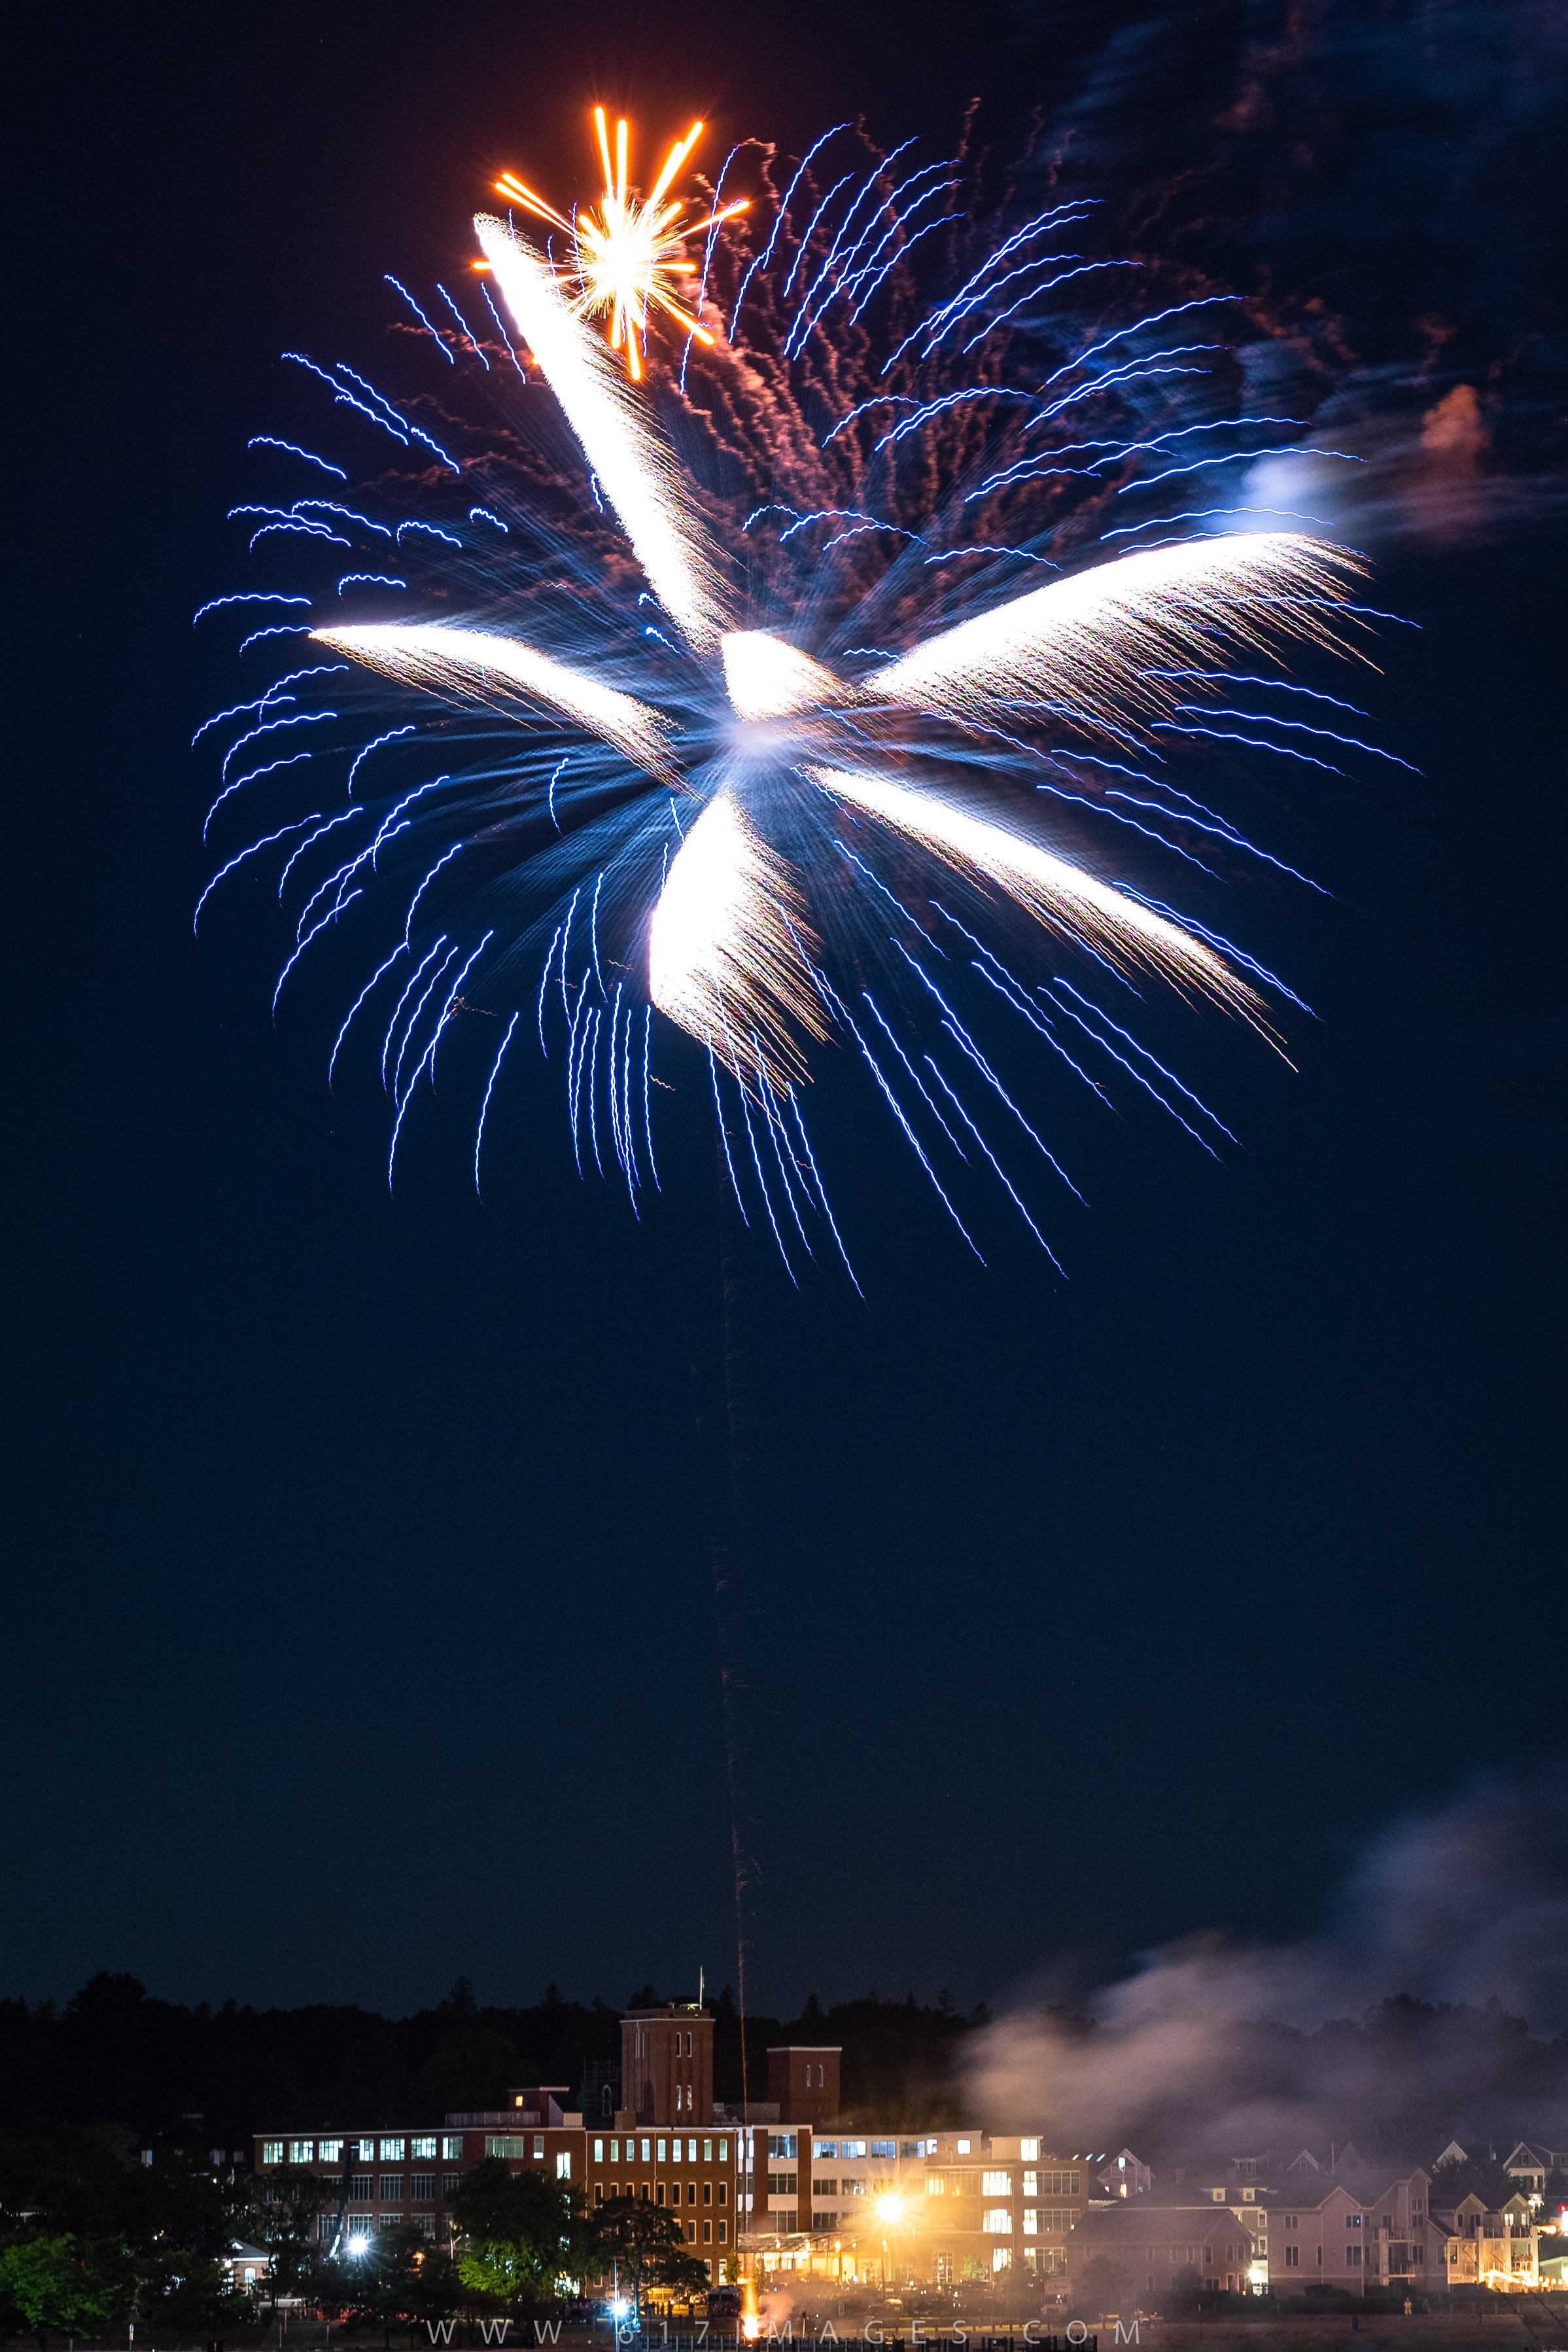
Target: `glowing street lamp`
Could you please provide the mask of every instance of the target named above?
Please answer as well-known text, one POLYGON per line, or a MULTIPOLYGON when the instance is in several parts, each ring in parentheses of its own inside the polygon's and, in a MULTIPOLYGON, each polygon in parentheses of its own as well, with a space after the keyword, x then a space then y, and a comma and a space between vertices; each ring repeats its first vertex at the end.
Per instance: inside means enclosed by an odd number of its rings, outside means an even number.
MULTIPOLYGON (((905 2200, 897 2192, 886 2192, 875 2200, 874 2210, 887 2231, 894 2231, 904 2215, 905 2200)), ((884 2235, 883 2244, 884 2288, 892 2284, 889 2238, 884 2235)))

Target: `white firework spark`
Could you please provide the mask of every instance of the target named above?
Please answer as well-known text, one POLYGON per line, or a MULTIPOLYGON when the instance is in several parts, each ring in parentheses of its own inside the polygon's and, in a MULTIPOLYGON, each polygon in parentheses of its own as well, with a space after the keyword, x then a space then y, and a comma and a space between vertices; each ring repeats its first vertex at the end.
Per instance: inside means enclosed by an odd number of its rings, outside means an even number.
POLYGON ((694 646, 706 651, 715 646, 726 624, 726 604, 719 572, 689 514, 678 467, 607 353, 607 347, 575 317, 545 258, 494 215, 478 215, 475 229, 517 326, 549 381, 592 467, 599 488, 618 513, 650 583, 665 612, 694 646))
MULTIPOLYGON (((579 558, 564 523, 524 562, 469 556, 476 533, 523 531, 525 514, 476 504, 443 524, 382 522, 329 497, 256 509, 261 528, 340 547, 423 532, 462 549, 455 616, 309 626, 322 652, 539 740, 475 772, 473 818, 434 820, 453 775, 264 836, 221 869, 286 842, 284 882, 321 838, 349 852, 305 901, 286 971, 366 893, 395 842, 448 841, 417 882, 398 939, 350 1007, 332 1058, 374 989, 399 990, 382 1053, 402 1129, 412 1096, 490 960, 537 940, 538 1039, 552 1003, 567 1026, 567 1101, 579 1167, 611 1148, 634 1202, 654 1169, 649 1090, 653 1013, 694 1038, 733 1094, 756 1184, 787 1265, 808 1211, 833 1223, 800 1102, 829 1045, 857 1052, 946 1208, 973 1245, 937 1158, 989 1165, 1039 1239, 1040 1229, 961 1093, 977 1081, 1058 1164, 953 1000, 953 971, 979 981, 1103 1098, 1106 1058, 1207 1149, 1227 1129, 1119 1020, 1054 965, 1043 986, 1021 982, 944 899, 909 900, 877 870, 884 843, 898 873, 954 874, 974 922, 989 908, 1029 918, 1048 953, 1083 959, 1080 979, 1151 977, 1267 1030, 1270 976, 1205 925, 1184 919, 1084 853, 1040 814, 1070 803, 1197 861, 1181 838, 1268 857, 1158 769, 1165 742, 1215 736, 1325 769, 1333 745, 1371 750, 1316 707, 1242 709, 1218 699, 1225 688, 1314 694, 1255 669, 1286 642, 1338 647, 1359 560, 1305 531, 1231 530, 1085 562, 1045 585, 1008 595, 997 563, 1051 562, 1008 520, 1042 465, 1038 439, 1005 467, 986 437, 1007 399, 1032 399, 1025 432, 1131 378, 1194 373, 1162 350, 1092 373, 1121 330, 1046 375, 1047 403, 1000 380, 928 394, 947 338, 1014 314, 1013 279, 1049 271, 1061 205, 999 239, 962 283, 859 386, 823 320, 835 300, 858 320, 906 249, 938 166, 895 184, 879 163, 838 215, 789 229, 789 197, 732 285, 731 326, 761 300, 777 245, 776 324, 754 351, 727 343, 698 286, 685 320, 706 345, 707 405, 632 385, 552 261, 494 215, 476 219, 486 275, 583 453, 593 507, 616 521, 643 582, 634 628, 600 641, 591 622, 629 594, 579 558), (537 872, 554 896, 554 929, 490 911, 477 949, 434 922, 464 849, 498 878, 537 872), (520 632, 491 592, 482 626, 459 616, 498 575, 538 621, 520 632), (897 989, 940 1033, 907 1045, 883 1003, 897 989), (729 480, 776 494, 741 520, 729 480), (986 536, 943 543, 978 499, 986 536), (945 435, 946 457, 909 461, 923 431, 945 435), (540 563, 576 566, 553 602, 540 563), (510 865, 495 863, 524 825, 532 846, 510 865), (694 440, 708 451, 700 484, 685 456, 694 440), (375 819, 361 846, 336 829, 375 819)), ((305 670, 267 690, 225 754, 220 799, 314 754, 290 686, 305 670)), ((309 365, 347 405, 409 448, 416 437, 461 479, 463 462, 352 371, 309 365)), ((350 770, 392 757, 409 725, 361 744, 350 770)), ((401 590, 402 577, 351 572, 337 588, 401 590)), ((1071 445, 1130 462, 1150 439, 1071 445)), ((299 626, 266 614, 247 642, 299 626)), ((486 1116, 516 1014, 484 1088, 486 1116)))
POLYGON ((648 940, 648 982, 651 1003, 706 1046, 748 1071, 760 1067, 781 1094, 809 1076, 798 1042, 800 1031, 821 1042, 829 1034, 808 958, 815 947, 789 867, 758 835, 736 799, 721 790, 709 801, 684 840, 652 912, 648 940))
MULTIPOLYGON (((1331 639, 1328 614, 1350 563, 1342 551, 1296 533, 1272 532, 1206 540, 1133 554, 1019 597, 935 635, 856 687, 803 651, 764 631, 720 631, 719 570, 696 514, 683 505, 680 472, 605 358, 603 345, 580 327, 545 262, 500 223, 482 217, 475 224, 503 289, 667 611, 699 649, 716 642, 727 698, 740 720, 810 722, 870 698, 994 725, 1030 695, 1091 731, 1115 737, 1180 698, 1165 668, 1214 656, 1229 643, 1260 649, 1273 633, 1331 639)), ((651 917, 647 982, 651 1003, 706 1046, 735 1028, 745 1064, 784 1090, 808 1075, 792 1034, 825 1035, 807 963, 777 908, 795 893, 788 871, 727 793, 717 795, 685 839, 651 917)), ((1251 1012, 1258 996, 1204 941, 1038 844, 905 784, 808 763, 801 775, 976 872, 1062 934, 1251 1012)), ((437 686, 443 676, 501 677, 580 720, 658 777, 668 777, 672 729, 653 710, 510 641, 458 628, 389 626, 318 632, 319 640, 374 667, 437 686)), ((810 758, 812 736, 773 732, 772 758, 798 767, 810 758)))

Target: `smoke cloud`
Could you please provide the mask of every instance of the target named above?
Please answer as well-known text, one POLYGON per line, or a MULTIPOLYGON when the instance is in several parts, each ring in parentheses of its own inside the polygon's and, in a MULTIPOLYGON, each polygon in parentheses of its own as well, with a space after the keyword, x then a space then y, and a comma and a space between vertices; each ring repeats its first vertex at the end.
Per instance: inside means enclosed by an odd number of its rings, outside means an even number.
POLYGON ((1310 0, 1244 9, 1207 0, 1011 0, 1024 38, 1051 68, 1052 115, 1040 152, 1063 180, 1110 201, 1127 250, 1151 252, 1247 298, 1261 407, 1310 421, 1309 443, 1354 460, 1303 475, 1276 463, 1244 488, 1241 505, 1309 507, 1322 526, 1366 543, 1453 541, 1555 525, 1568 501, 1561 438, 1563 305, 1557 279, 1566 184, 1553 166, 1568 83, 1568 20, 1546 0, 1498 9, 1480 0, 1310 0))
POLYGON ((1295 2151, 1354 2139, 1363 2154, 1428 2160, 1455 2135, 1470 2148, 1534 2136, 1562 2145, 1568 2088, 1568 1770, 1555 1767, 1528 1779, 1482 1783, 1446 1810, 1405 1819, 1375 1839, 1351 1872, 1321 1933, 1295 1945, 1240 1947, 1207 1936, 1149 1953, 1134 1975, 1101 1989, 1075 2011, 1054 2001, 1047 1985, 974 2039, 968 2088, 985 2116, 1045 2126, 1059 2147, 1133 2147, 1148 2160, 1295 2151))

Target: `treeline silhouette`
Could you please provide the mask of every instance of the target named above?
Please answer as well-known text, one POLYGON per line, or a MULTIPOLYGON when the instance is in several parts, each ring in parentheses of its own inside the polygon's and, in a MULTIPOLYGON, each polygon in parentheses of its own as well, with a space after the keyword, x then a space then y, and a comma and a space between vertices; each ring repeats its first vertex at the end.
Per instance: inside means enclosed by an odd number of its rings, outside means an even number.
MULTIPOLYGON (((977 2036, 989 2013, 872 1994, 827 2008, 811 1996, 796 2018, 747 2018, 745 2085, 752 2102, 767 2099, 769 2043, 841 2044, 843 2116, 898 2131, 975 2122, 995 2129, 1058 2129, 1064 2146, 1101 2146, 1109 2132, 1167 2170, 1236 2137, 1297 2148, 1354 2138, 1364 2155, 1398 2149, 1428 2161, 1452 2135, 1478 2157, 1518 2136, 1562 2146, 1558 2123, 1568 2101, 1568 2035, 1547 2042, 1500 2005, 1427 2004, 1403 1994, 1310 2031, 1261 2019, 1234 2021, 1190 2079, 1156 2060, 1161 2035, 1180 2021, 1124 2028, 1054 2008, 1011 2019, 1012 2064, 977 2036)), ((620 2013, 663 1998, 652 1985, 638 1986, 621 2006, 568 2000, 552 1984, 534 2006, 480 2004, 465 1979, 437 2005, 398 2019, 354 2006, 190 2006, 152 1998, 133 1977, 104 1973, 62 2004, 0 2000, 0 2129, 11 2136, 114 2124, 143 2146, 245 2151, 256 2133, 436 2124, 448 2113, 497 2108, 514 2085, 549 2084, 594 2121, 619 2104, 620 2013)), ((716 2096, 734 2105, 742 2099, 741 2023, 727 1987, 714 2001, 716 2096)))
MULTIPOLYGON (((497 2107, 515 2084, 559 2084, 596 2116, 619 2063, 621 2010, 597 1998, 585 2005, 549 1985, 533 2007, 480 2004, 465 1979, 438 2005, 399 2019, 341 2004, 263 2009, 231 2001, 189 2006, 155 1998, 132 1976, 100 1972, 63 2004, 0 2000, 0 2110, 11 2133, 115 2122, 142 2143, 245 2150, 256 2132, 434 2123, 451 2112, 497 2107)), ((767 2047, 792 2040, 843 2044, 843 2105, 901 2127, 956 2118, 956 2055, 965 2034, 989 2020, 983 2007, 963 2016, 948 2006, 884 2000, 876 1994, 826 2009, 812 1995, 798 2018, 747 2017, 746 2083, 752 2100, 767 2098, 767 2047)), ((740 2021, 728 1988, 716 1999, 716 2097, 738 2103, 742 2089, 740 2021)), ((624 2006, 650 2005, 664 1997, 644 1984, 624 2006)))

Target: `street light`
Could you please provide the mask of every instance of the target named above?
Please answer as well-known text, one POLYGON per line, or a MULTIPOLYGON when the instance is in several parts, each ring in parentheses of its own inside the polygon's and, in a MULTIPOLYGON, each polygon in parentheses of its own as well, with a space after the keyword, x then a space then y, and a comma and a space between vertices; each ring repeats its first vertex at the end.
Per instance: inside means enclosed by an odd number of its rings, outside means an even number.
MULTIPOLYGON (((886 2228, 895 2231, 904 2213, 904 2199, 896 2192, 888 2192, 879 2197, 875 2202, 874 2210, 886 2228)), ((891 2287, 891 2261, 888 2238, 884 2235, 883 2242, 884 2287, 891 2287)))

